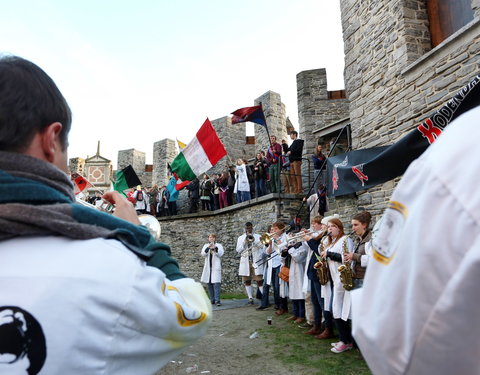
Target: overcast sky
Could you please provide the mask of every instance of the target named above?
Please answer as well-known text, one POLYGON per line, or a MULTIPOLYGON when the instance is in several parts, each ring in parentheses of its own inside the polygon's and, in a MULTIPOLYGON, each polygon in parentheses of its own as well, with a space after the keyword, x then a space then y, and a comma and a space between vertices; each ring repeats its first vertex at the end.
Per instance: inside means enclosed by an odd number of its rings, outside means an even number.
POLYGON ((21 56, 35 62, 53 78, 71 106, 74 120, 70 138, 70 157, 86 157, 96 154, 97 140, 101 140, 101 155, 113 160, 115 169, 118 150, 134 148, 147 153, 147 162, 151 164, 153 143, 164 138, 178 139, 188 144, 207 116, 212 120, 222 117, 241 107, 253 105, 253 100, 269 90, 279 93, 286 106, 287 115, 298 129, 296 74, 304 70, 327 68, 328 90, 343 89, 343 47, 338 0, 208 0, 200 1, 146 0, 133 2, 120 0, 85 1, 43 0, 0 0, 1 8, 0 19, 1 51, 21 56))

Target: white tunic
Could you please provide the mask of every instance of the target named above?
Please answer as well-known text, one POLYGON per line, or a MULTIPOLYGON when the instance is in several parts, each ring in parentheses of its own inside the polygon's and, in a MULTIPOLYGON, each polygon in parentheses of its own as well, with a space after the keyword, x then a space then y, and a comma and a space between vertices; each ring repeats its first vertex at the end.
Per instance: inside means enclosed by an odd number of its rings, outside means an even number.
POLYGON ((288 251, 291 256, 290 268, 289 275, 289 299, 304 299, 305 297, 303 291, 303 282, 305 266, 305 262, 308 250, 302 242, 300 247, 296 248, 292 247, 288 251))
MULTIPOLYGON (((263 251, 263 245, 260 241, 260 235, 253 233, 254 239, 253 243, 249 245, 245 243, 246 235, 245 233, 237 239, 237 243, 236 250, 239 255, 246 250, 251 245, 253 250, 252 252, 253 264, 260 264, 261 260, 261 255, 263 251)), ((250 263, 249 256, 243 256, 240 258, 239 271, 239 276, 250 276, 250 263)), ((263 275, 263 268, 258 266, 255 270, 255 275, 263 275)))
POLYGON ((445 131, 421 157, 411 164, 391 197, 390 207, 384 213, 378 234, 373 239, 373 254, 368 265, 363 288, 353 291, 353 334, 373 374, 392 375, 402 374, 475 375, 480 374, 480 326, 477 321, 480 314, 480 301, 478 297, 480 274, 480 195, 478 191, 480 163, 480 150, 478 143, 480 108, 476 107, 448 126, 445 131))
MULTIPOLYGON (((345 290, 341 281, 338 268, 342 263, 334 261, 329 258, 327 258, 330 274, 333 281, 333 296, 332 309, 333 317, 336 319, 349 320, 351 313, 351 299, 350 292, 345 290)), ((342 258, 343 260, 344 244, 345 243, 349 252, 353 252, 354 246, 353 241, 347 236, 345 235, 337 240, 333 246, 326 245, 326 238, 324 244, 324 249, 336 253, 342 254, 342 258)), ((332 290, 329 281, 326 285, 322 285, 322 294, 325 300, 325 310, 329 311, 329 304, 328 302, 332 296, 332 290)))
MULTIPOLYGON (((281 261, 281 257, 274 247, 271 254, 266 253, 267 248, 266 245, 263 249, 263 253, 262 256, 265 262, 264 278, 267 285, 272 285, 272 274, 273 268, 279 267, 282 263, 281 261), (265 260, 268 259, 268 261, 265 260)), ((283 233, 279 238, 278 241, 282 243, 286 241, 286 234, 283 233)))
MULTIPOLYGON (((33 237, 17 238, 0 242, 0 325, 4 326, 14 319, 15 313, 5 306, 13 306, 26 312, 16 315, 19 323, 31 315, 40 326, 45 338, 46 354, 41 374, 97 375, 104 374, 154 374, 165 364, 174 358, 187 346, 205 333, 211 312, 211 305, 201 284, 187 278, 170 282, 159 269, 147 265, 118 241, 111 239, 74 240, 62 237, 33 237)), ((0 374, 16 374, 12 367, 19 365, 0 361, 0 374)), ((30 350, 36 351, 41 345, 37 335, 30 350)), ((20 328, 28 335, 33 325, 20 328)), ((20 360, 28 362, 28 354, 20 360)))
POLYGON ((203 270, 201 277, 201 282, 206 283, 221 283, 221 258, 224 253, 224 249, 222 245, 218 243, 215 243, 214 246, 218 248, 218 252, 213 251, 213 253, 209 248, 209 242, 202 247, 201 254, 202 257, 205 257, 203 270), (210 280, 210 259, 212 260, 212 264, 211 281, 210 280))

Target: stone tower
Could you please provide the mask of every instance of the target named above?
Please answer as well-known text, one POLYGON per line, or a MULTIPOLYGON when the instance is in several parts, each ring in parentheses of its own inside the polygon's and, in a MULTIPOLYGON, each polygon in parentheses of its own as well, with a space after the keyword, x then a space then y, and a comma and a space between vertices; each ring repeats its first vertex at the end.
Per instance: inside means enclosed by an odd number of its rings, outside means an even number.
POLYGON ((299 137, 305 141, 303 152, 305 160, 302 164, 302 171, 304 187, 309 188, 313 181, 313 167, 310 156, 315 150, 317 143, 322 143, 330 139, 327 135, 335 136, 338 129, 345 125, 336 126, 338 122, 349 118, 349 101, 346 99, 343 91, 328 91, 326 70, 324 68, 311 70, 301 72, 297 74, 297 92, 299 127, 299 137))
POLYGON ((153 170, 152 185, 162 186, 168 184, 168 168, 167 164, 171 163, 178 153, 177 146, 175 141, 170 139, 164 139, 154 143, 153 150, 153 170))
MULTIPOLYGON (((254 100, 255 105, 259 105, 261 102, 267 123, 270 136, 271 135, 276 135, 278 144, 283 139, 288 140, 285 105, 282 103, 280 94, 270 91, 269 91, 254 100)), ((261 150, 266 151, 270 145, 266 130, 263 126, 255 124, 255 135, 256 151, 261 150)))
POLYGON ((145 173, 145 153, 134 149, 130 149, 126 150, 120 150, 118 153, 117 169, 120 170, 124 168, 129 165, 131 165, 135 171, 142 183, 142 185, 150 185, 151 181, 145 178, 146 174, 145 173))

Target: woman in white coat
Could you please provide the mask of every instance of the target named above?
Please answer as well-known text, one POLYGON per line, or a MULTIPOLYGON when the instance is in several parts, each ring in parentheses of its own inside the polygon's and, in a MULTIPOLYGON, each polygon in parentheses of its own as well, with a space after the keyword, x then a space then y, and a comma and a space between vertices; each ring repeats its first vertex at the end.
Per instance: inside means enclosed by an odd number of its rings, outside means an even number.
POLYGON ((216 242, 216 234, 210 234, 208 238, 209 242, 202 247, 201 254, 205 259, 204 266, 201 278, 201 282, 206 283, 208 287, 209 296, 212 304, 216 304, 217 306, 221 306, 220 299, 221 277, 221 258, 224 253, 224 249, 222 245, 216 242))
POLYGON ((353 341, 349 321, 351 313, 351 305, 350 292, 345 290, 340 278, 340 273, 337 268, 343 263, 343 254, 348 253, 353 251, 353 242, 349 237, 344 234, 344 229, 343 224, 337 217, 329 220, 327 227, 328 233, 330 234, 324 244, 324 250, 321 254, 322 258, 327 258, 330 273, 333 284, 333 297, 330 292, 330 288, 322 286, 322 291, 325 301, 325 309, 329 308, 330 296, 332 297, 332 305, 334 321, 340 336, 340 341, 331 350, 335 353, 340 353, 353 348, 353 341))

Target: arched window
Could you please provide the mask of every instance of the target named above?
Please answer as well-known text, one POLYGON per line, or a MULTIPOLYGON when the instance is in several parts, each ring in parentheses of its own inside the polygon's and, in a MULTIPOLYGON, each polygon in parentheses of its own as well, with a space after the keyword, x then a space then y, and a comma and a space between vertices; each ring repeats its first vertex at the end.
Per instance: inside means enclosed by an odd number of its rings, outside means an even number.
POLYGON ((436 47, 440 43, 472 20, 474 16, 471 4, 471 0, 427 0, 427 7, 430 29, 432 47, 436 47))

